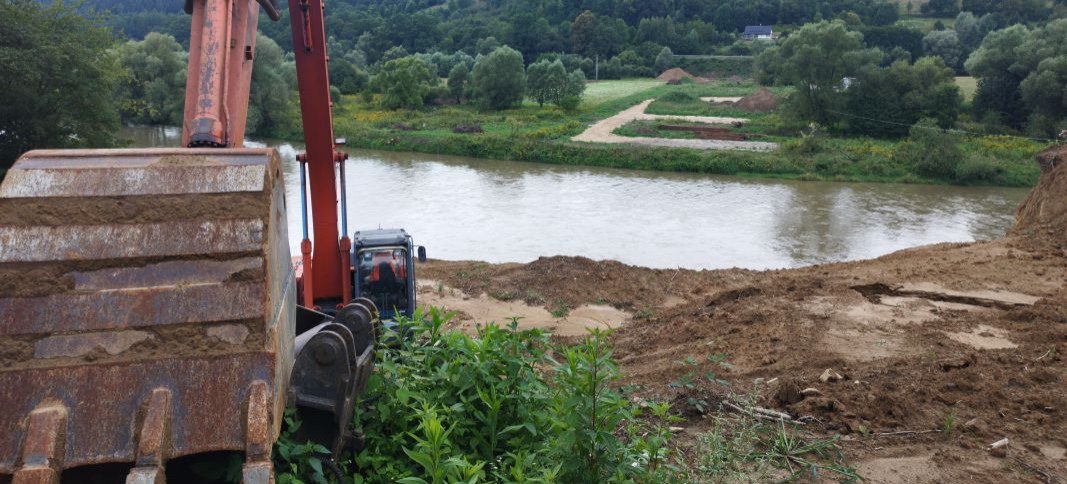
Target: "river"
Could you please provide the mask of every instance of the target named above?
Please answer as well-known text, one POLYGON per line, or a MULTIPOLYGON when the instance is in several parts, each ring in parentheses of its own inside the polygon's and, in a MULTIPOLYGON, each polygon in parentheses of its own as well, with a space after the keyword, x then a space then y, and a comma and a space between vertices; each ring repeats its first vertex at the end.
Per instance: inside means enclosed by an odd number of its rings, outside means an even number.
MULTIPOLYGON (((1001 237, 1012 225, 1015 211, 1028 189, 768 180, 694 174, 660 173, 590 167, 571 167, 412 153, 348 150, 350 158, 346 167, 350 230, 384 227, 405 227, 433 258, 495 262, 527 262, 544 255, 577 255, 649 267, 705 269, 737 267, 755 269, 785 268, 820 263, 871 258, 909 247, 942 242, 963 242, 1001 237)), ((280 152, 285 164, 290 243, 294 254, 298 252, 300 232, 298 168, 294 158, 301 146, 290 142, 249 140, 248 146, 272 146, 280 152)), ((177 128, 127 128, 122 134, 137 146, 178 146, 177 128)))

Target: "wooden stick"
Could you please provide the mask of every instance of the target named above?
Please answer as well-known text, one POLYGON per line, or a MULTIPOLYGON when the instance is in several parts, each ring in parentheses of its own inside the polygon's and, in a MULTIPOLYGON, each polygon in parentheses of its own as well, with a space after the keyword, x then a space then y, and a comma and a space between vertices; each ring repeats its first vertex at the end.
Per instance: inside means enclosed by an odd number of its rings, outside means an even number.
POLYGON ((737 412, 745 414, 758 419, 774 421, 785 421, 804 426, 804 422, 797 421, 787 414, 759 407, 754 407, 750 410, 742 407, 730 401, 724 401, 723 405, 737 412))
POLYGON ((1039 468, 1033 466, 1027 463, 1021 459, 1017 457, 1012 457, 1011 460, 1025 469, 1031 472, 1040 476, 1045 484, 1051 484, 1054 482, 1052 476, 1045 471, 1039 468))
POLYGON ((885 436, 908 435, 914 435, 934 433, 940 433, 943 431, 939 429, 935 429, 933 430, 907 431, 881 432, 872 433, 869 435, 880 436, 885 436))

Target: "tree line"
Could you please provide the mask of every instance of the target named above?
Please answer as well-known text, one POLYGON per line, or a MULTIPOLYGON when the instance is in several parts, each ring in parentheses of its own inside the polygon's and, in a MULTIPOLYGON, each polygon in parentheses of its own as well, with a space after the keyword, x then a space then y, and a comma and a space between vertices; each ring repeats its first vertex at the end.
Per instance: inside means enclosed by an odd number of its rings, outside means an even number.
POLYGON ((1018 24, 983 34, 982 22, 969 13, 961 13, 956 20, 956 30, 947 35, 935 30, 923 38, 925 56, 912 61, 903 49, 886 51, 876 44, 865 42, 863 31, 851 30, 841 21, 808 24, 778 44, 761 53, 757 62, 761 82, 795 86, 796 91, 787 105, 789 114, 841 132, 879 137, 899 137, 907 134, 910 127, 923 119, 932 119, 942 128, 954 127, 964 110, 963 99, 954 79, 960 69, 978 78, 978 88, 969 114, 984 127, 994 132, 1015 131, 1050 139, 1067 126, 1067 40, 1067 19, 1056 20, 1033 28, 1018 24))
MULTIPOLYGON (((523 53, 525 62, 530 63, 546 53, 565 53, 607 59, 629 50, 654 57, 664 46, 679 54, 715 54, 719 48, 735 43, 746 25, 796 26, 815 21, 853 15, 867 25, 891 25, 900 17, 896 3, 885 0, 680 0, 649 1, 639 0, 460 0, 447 1, 331 0, 326 11, 327 30, 340 48, 335 54, 349 56, 353 50, 369 65, 378 63, 391 48, 402 47, 409 53, 441 51, 479 54, 478 42, 491 37, 523 53)), ((148 2, 139 10, 132 0, 88 0, 88 4, 100 10, 111 10, 113 27, 135 40, 153 31, 169 33, 182 41, 188 37, 188 24, 182 21, 177 5, 160 7, 159 1, 148 2)), ((284 46, 290 39, 287 9, 281 22, 260 25, 265 34, 284 46)))

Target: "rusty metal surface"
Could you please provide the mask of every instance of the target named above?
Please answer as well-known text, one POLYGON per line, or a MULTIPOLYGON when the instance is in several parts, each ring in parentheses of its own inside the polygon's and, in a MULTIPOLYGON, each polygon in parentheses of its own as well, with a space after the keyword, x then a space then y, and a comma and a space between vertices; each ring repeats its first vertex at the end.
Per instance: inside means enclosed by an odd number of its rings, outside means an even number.
POLYGON ((136 424, 141 406, 156 388, 168 389, 172 395, 173 419, 170 458, 197 453, 224 450, 245 451, 245 414, 250 385, 257 380, 273 382, 274 355, 267 352, 254 352, 222 357, 199 359, 174 359, 121 364, 55 368, 0 373, 0 402, 4 402, 4 411, 0 413, 0 473, 10 473, 17 469, 19 443, 26 435, 26 417, 40 401, 56 400, 69 408, 69 421, 66 427, 66 450, 62 460, 64 468, 111 462, 136 462, 136 424))
POLYGON ((200 260, 172 261, 150 264, 140 267, 124 267, 73 273, 74 291, 92 291, 173 285, 185 285, 211 283, 221 283, 246 271, 261 269, 264 263, 261 258, 249 257, 231 260, 200 260))
POLYGON ((0 188, 0 198, 49 197, 121 196, 208 193, 257 192, 263 191, 267 174, 261 161, 270 157, 268 149, 202 150, 187 150, 169 148, 137 150, 43 150, 27 153, 10 169, 4 183, 0 188))
POLYGON ((94 260, 139 257, 152 257, 251 252, 263 248, 263 220, 224 220, 220 221, 192 220, 179 222, 125 225, 39 227, 0 227, 0 262, 35 262, 69 260, 94 260))
POLYGON ((40 151, 22 157, 0 187, 0 198, 18 197, 7 225, 0 225, 0 266, 9 274, 23 274, 22 287, 0 289, 0 474, 18 473, 25 482, 45 482, 55 476, 44 471, 113 462, 137 464, 127 479, 131 482, 156 482, 158 462, 186 455, 224 450, 249 450, 250 424, 255 422, 255 449, 268 451, 279 430, 292 360, 295 310, 295 287, 289 253, 280 163, 274 150, 163 150, 83 150, 74 152, 40 151), (49 469, 21 467, 21 452, 36 439, 27 427, 32 411, 53 404, 68 411, 57 440, 65 444, 49 469), (213 206, 222 198, 209 194, 234 194, 233 199, 264 207, 235 218, 225 210, 188 210, 190 206, 213 206), (149 221, 126 215, 112 216, 98 197, 113 197, 120 202, 155 210, 149 221), (34 219, 51 213, 33 206, 39 201, 50 207, 75 207, 61 213, 90 213, 93 224, 34 219), (255 384, 257 420, 249 421, 250 388, 255 384))
POLYGON ((188 58, 182 145, 222 145, 236 147, 242 146, 246 122, 259 12, 259 6, 255 0, 187 0, 186 7, 192 15, 191 40, 188 58))
POLYGON ((84 294, 60 294, 39 298, 12 298, 0 299, 0 335, 35 334, 65 331, 79 331, 157 326, 201 322, 221 322, 264 317, 262 302, 266 299, 262 283, 240 283, 236 284, 207 284, 188 286, 169 286, 117 291, 103 291, 84 294))

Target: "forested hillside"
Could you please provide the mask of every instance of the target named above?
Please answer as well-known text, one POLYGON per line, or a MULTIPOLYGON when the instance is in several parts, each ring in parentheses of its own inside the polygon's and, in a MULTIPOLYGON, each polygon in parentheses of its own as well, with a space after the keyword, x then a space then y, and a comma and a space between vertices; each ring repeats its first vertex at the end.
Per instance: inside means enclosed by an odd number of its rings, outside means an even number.
MULTIPOLYGON (((899 14, 897 4, 884 0, 677 0, 658 1, 644 0, 414 0, 404 2, 381 0, 332 0, 327 3, 329 31, 339 46, 347 52, 358 48, 370 64, 379 60, 392 47, 402 47, 409 53, 435 51, 477 53, 479 40, 491 37, 522 52, 529 61, 546 52, 568 52, 592 56, 611 57, 632 47, 643 53, 668 46, 677 54, 710 54, 716 47, 733 42, 746 25, 798 26, 814 20, 850 17, 866 25, 887 25, 896 22, 899 14), (593 16, 580 17, 587 10, 593 16)), ((187 21, 180 17, 180 0, 88 0, 87 5, 97 9, 111 11, 111 23, 127 37, 138 39, 152 31, 170 33, 183 42, 188 35, 187 21)), ((289 45, 287 21, 261 27, 264 32, 284 46, 289 45)))

